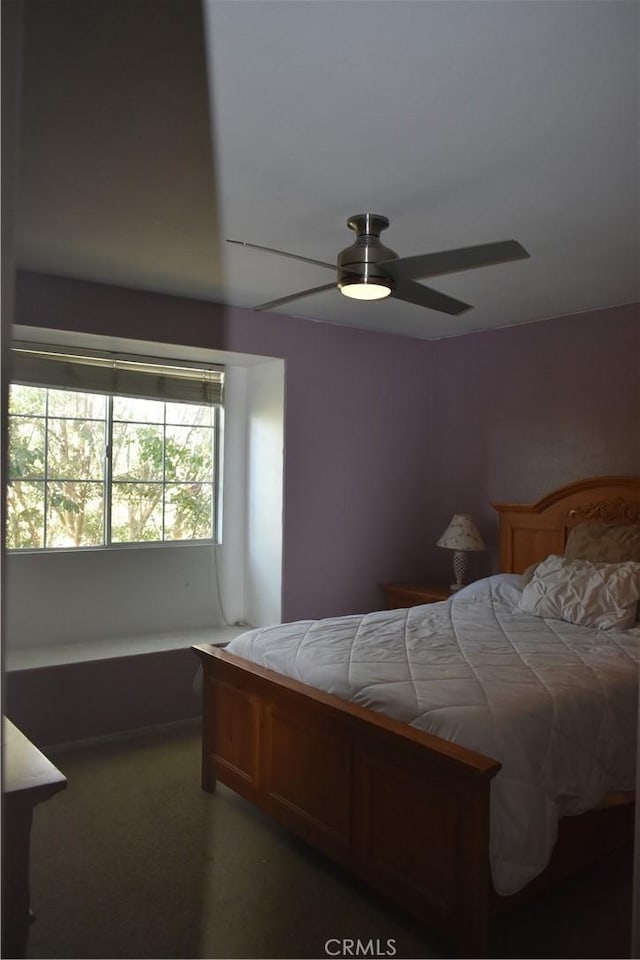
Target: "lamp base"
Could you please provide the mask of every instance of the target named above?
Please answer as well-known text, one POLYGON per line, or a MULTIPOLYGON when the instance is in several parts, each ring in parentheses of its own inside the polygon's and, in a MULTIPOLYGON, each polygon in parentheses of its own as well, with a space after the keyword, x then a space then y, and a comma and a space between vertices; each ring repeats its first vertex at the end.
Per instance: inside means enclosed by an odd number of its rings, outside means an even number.
POLYGON ((464 585, 463 581, 466 573, 467 563, 467 555, 465 551, 455 550, 453 558, 453 566, 456 584, 451 585, 451 590, 454 592, 460 590, 464 585))

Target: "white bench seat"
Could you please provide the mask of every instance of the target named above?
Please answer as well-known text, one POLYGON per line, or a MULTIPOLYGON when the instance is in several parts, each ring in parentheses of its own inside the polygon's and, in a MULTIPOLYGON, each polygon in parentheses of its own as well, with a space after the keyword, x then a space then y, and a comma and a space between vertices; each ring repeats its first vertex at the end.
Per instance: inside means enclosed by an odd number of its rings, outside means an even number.
POLYGON ((73 663, 78 663, 181 649, 196 644, 224 644, 248 629, 248 626, 214 626, 209 628, 124 637, 115 637, 89 643, 72 643, 30 648, 6 649, 4 653, 4 669, 10 672, 73 663))

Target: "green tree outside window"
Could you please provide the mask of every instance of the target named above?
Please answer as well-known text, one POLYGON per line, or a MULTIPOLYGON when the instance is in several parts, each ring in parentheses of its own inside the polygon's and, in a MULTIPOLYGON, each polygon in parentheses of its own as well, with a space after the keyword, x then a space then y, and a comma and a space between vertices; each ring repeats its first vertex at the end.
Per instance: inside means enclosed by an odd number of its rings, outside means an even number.
POLYGON ((7 496, 7 546, 11 549, 47 549, 98 546, 111 543, 134 543, 213 539, 216 471, 216 408, 188 403, 169 402, 12 384, 10 388, 9 419, 9 472, 7 496))

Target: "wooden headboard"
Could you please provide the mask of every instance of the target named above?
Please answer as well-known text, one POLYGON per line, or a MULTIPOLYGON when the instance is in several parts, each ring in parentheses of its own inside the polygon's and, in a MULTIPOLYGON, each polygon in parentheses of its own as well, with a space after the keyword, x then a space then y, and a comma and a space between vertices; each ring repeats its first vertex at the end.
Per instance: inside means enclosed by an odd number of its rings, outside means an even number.
POLYGON ((521 573, 531 564, 541 561, 550 554, 563 554, 570 528, 582 522, 590 521, 625 524, 640 524, 640 477, 613 476, 585 479, 555 490, 534 504, 517 504, 497 503, 491 504, 499 513, 499 536, 500 568, 502 572, 521 573))

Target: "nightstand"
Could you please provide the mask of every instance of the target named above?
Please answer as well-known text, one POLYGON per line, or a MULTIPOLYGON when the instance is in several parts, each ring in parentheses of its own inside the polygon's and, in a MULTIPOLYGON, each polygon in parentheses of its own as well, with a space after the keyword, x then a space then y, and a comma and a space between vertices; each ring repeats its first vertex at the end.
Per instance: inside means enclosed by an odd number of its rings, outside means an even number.
POLYGON ((447 600, 452 595, 449 586, 426 583, 386 583, 380 585, 385 595, 387 609, 403 608, 447 600))

